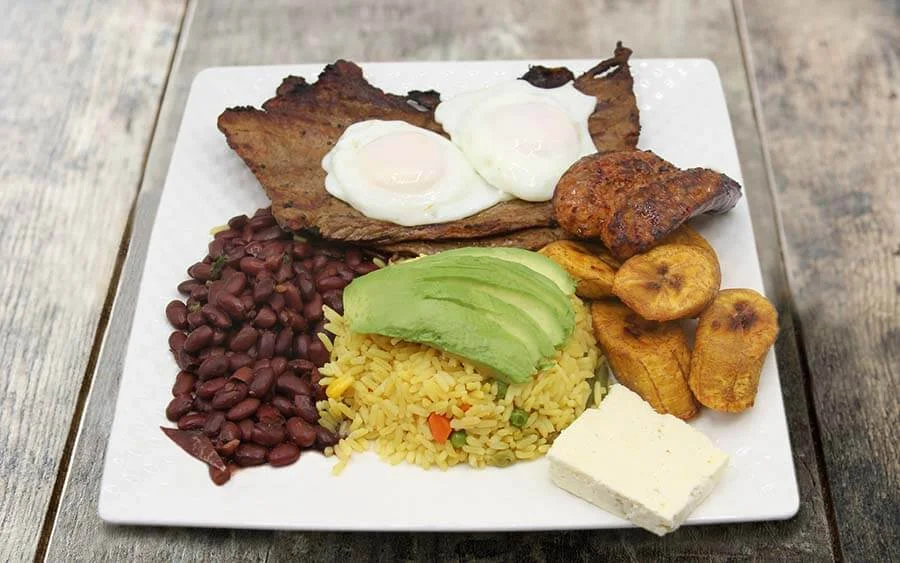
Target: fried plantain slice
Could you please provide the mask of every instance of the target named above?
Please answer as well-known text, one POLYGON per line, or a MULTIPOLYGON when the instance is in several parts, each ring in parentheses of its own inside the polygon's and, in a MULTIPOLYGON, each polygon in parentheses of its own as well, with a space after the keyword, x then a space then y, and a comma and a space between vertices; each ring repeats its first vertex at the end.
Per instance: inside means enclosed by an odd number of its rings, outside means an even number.
POLYGON ((717 259, 717 253, 707 240, 696 230, 685 224, 680 227, 672 233, 667 236, 661 241, 660 246, 670 244, 682 244, 702 249, 709 252, 717 259))
POLYGON ((612 288, 616 270, 620 267, 620 262, 614 258, 605 247, 596 244, 566 240, 559 240, 544 246, 539 252, 559 264, 577 281, 576 294, 580 297, 588 299, 595 299, 612 295, 612 288))
POLYGON ((592 302, 591 312, 595 337, 604 353, 617 380, 647 401, 658 412, 664 414, 668 413, 685 420, 692 418, 698 412, 699 406, 688 387, 687 378, 690 365, 690 353, 685 335, 677 323, 658 323, 644 319, 613 298, 592 302))
POLYGON ((741 412, 753 406, 763 363, 769 350, 775 341, 778 333, 778 322, 776 309, 764 296, 750 289, 728 289, 720 292, 711 305, 700 315, 689 377, 690 388, 701 404, 716 410, 728 412, 741 412))
POLYGON ((672 244, 654 248, 646 253, 634 256, 626 261, 617 271, 613 286, 613 293, 632 309, 647 320, 666 321, 697 316, 716 297, 721 281, 721 274, 717 258, 706 250, 683 244, 672 244))

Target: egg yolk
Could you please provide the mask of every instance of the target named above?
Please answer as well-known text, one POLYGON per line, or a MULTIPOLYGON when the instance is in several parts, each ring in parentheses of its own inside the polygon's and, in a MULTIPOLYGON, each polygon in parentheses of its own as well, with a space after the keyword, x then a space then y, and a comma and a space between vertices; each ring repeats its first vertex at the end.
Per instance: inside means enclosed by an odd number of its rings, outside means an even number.
POLYGON ((567 115, 562 109, 550 104, 530 102, 505 105, 498 108, 491 114, 490 129, 497 139, 524 155, 539 157, 543 155, 556 154, 579 150, 578 134, 567 115))
POLYGON ((383 135, 361 147, 358 154, 362 172, 374 183, 386 190, 406 195, 427 193, 445 173, 446 159, 439 146, 426 136, 416 132, 403 131, 383 135))

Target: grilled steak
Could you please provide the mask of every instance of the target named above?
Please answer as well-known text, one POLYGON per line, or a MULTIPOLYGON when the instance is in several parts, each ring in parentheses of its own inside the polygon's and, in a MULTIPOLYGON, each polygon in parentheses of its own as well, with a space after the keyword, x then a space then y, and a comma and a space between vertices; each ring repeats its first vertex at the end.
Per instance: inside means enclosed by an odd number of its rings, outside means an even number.
MULTIPOLYGON (((250 107, 230 108, 221 114, 217 123, 230 145, 251 169, 272 201, 273 213, 282 227, 292 230, 309 230, 327 238, 381 245, 405 241, 484 238, 526 229, 553 226, 552 207, 549 202, 535 203, 514 200, 500 203, 465 219, 441 224, 407 227, 369 218, 326 192, 321 161, 350 123, 369 119, 400 120, 444 134, 432 115, 440 97, 435 91, 411 92, 405 96, 388 94, 368 83, 357 65, 347 61, 339 61, 326 67, 314 84, 297 77, 287 77, 277 90, 276 97, 265 102, 261 110, 250 107)), ((639 130, 638 117, 628 62, 631 51, 619 45, 614 56, 577 79, 574 85, 598 99, 597 109, 590 119, 589 128, 600 152, 635 147, 639 130)), ((529 80, 549 69, 534 67, 524 78, 529 80)))
POLYGON ((705 213, 721 213, 731 209, 741 196, 741 186, 728 176, 708 169, 696 168, 681 170, 650 151, 624 151, 602 155, 586 156, 573 165, 561 178, 553 197, 554 213, 561 227, 575 238, 599 238, 619 260, 649 249, 691 217, 705 213))
POLYGON ((537 250, 552 242, 565 238, 565 233, 562 229, 547 227, 537 227, 506 233, 491 237, 464 239, 450 239, 434 241, 423 240, 415 241, 404 241, 375 246, 377 250, 387 253, 412 254, 432 254, 451 249, 461 247, 516 247, 531 250, 537 250))

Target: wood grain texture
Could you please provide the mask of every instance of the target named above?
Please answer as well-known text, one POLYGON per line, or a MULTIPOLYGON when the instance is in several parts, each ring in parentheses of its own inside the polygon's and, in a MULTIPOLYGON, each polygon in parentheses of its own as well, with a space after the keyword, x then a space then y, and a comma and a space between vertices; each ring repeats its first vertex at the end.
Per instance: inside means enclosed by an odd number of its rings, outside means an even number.
POLYGON ((163 560, 174 557, 263 560, 344 559, 416 560, 479 559, 501 560, 552 559, 566 553, 578 559, 751 558, 763 550, 774 558, 825 560, 833 556, 808 422, 803 383, 789 315, 785 313, 778 351, 801 492, 801 513, 792 521, 725 526, 689 527, 662 541, 642 531, 581 532, 522 534, 382 534, 294 533, 135 528, 103 525, 96 514, 101 467, 140 273, 150 229, 190 82, 196 73, 207 66, 327 61, 342 57, 363 61, 390 60, 579 57, 603 57, 616 39, 623 39, 641 57, 708 57, 716 61, 723 80, 736 135, 768 289, 782 311, 787 311, 787 296, 768 187, 731 4, 715 0, 672 3, 660 0, 549 3, 501 0, 485 4, 400 0, 377 3, 338 1, 329 3, 247 2, 236 0, 192 4, 161 114, 139 200, 132 241, 61 508, 48 553, 51 561, 72 553, 84 558, 163 560))
POLYGON ((900 4, 892 0, 840 1, 791 0, 780 3, 777 13, 753 2, 745 2, 748 34, 784 230, 785 258, 806 354, 843 554, 850 560, 900 560, 900 449, 897 430, 900 420, 900 240, 900 32, 900 4))
POLYGON ((123 232, 144 165, 144 160, 183 9, 183 2, 150 2, 72 1, 17 2, 0 0, 0 60, 4 61, 0 89, 0 252, 0 397, 0 561, 19 561, 33 557, 58 470, 123 232))

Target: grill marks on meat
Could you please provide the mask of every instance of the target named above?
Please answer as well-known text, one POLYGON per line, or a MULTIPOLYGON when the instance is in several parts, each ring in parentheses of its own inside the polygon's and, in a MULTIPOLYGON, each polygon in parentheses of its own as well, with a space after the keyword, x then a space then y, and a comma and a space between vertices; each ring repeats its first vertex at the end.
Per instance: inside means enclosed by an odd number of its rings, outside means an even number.
MULTIPOLYGON (((357 64, 341 60, 326 67, 314 84, 294 76, 286 77, 273 98, 264 103, 261 110, 250 107, 229 108, 219 116, 218 125, 229 145, 252 170, 272 202, 273 213, 282 227, 291 230, 309 230, 326 238, 360 242, 374 246, 413 241, 453 240, 457 246, 470 243, 469 239, 495 238, 491 244, 501 244, 499 236, 519 231, 552 227, 554 223, 551 202, 536 203, 514 200, 500 203, 465 219, 441 224, 407 227, 368 218, 345 203, 327 193, 324 187, 325 173, 320 163, 348 125, 367 119, 400 120, 446 135, 434 118, 433 111, 441 99, 435 91, 413 91, 404 96, 386 93, 368 83, 357 64)), ((628 62, 631 51, 619 45, 614 56, 575 80, 575 86, 598 100, 597 109, 590 119, 589 129, 600 152, 635 147, 639 130, 637 110, 628 62)), ((534 67, 523 78, 537 85, 549 85, 541 67, 534 67)))
POLYGON ((696 168, 681 170, 650 151, 624 151, 602 155, 586 156, 572 166, 560 180, 553 199, 554 213, 562 228, 575 238, 599 238, 615 257, 622 260, 649 249, 691 217, 705 213, 720 213, 730 210, 741 197, 741 186, 728 176, 708 169, 696 168))

